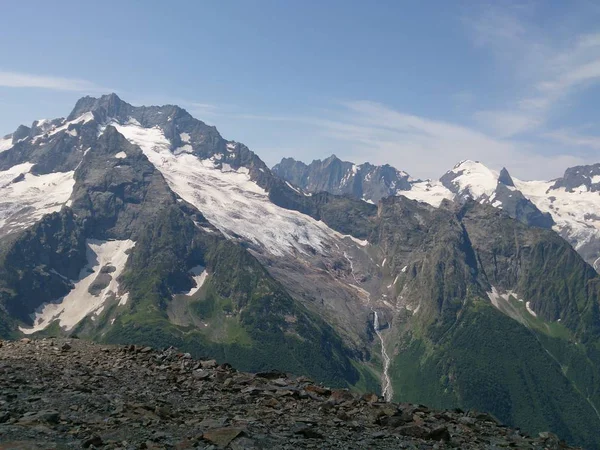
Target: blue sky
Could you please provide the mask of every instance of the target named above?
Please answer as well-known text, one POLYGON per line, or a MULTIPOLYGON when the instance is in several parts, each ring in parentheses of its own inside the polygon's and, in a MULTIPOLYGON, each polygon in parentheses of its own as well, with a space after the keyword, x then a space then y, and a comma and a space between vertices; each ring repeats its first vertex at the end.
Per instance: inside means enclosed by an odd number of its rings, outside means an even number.
POLYGON ((403 2, 381 0, 377 2, 319 1, 109 1, 98 2, 7 1, 3 3, 0 24, 0 136, 11 132, 21 123, 30 124, 34 119, 66 116, 79 96, 116 92, 132 105, 177 103, 198 118, 216 126, 226 138, 244 142, 271 165, 286 155, 307 161, 333 154, 357 162, 389 163, 418 177, 438 177, 461 159, 477 159, 494 168, 505 166, 519 178, 549 178, 560 176, 567 166, 600 161, 600 4, 591 0, 518 2, 442 1, 403 2))

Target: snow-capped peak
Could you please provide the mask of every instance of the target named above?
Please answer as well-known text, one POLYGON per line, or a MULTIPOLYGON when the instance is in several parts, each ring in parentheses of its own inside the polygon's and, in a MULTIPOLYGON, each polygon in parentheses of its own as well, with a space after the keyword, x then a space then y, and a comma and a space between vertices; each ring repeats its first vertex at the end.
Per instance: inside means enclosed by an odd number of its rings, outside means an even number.
POLYGON ((162 173, 170 187, 182 198, 198 208, 211 223, 229 237, 240 237, 274 256, 309 254, 315 251, 320 254, 328 254, 334 240, 338 245, 342 237, 323 223, 296 211, 285 209, 271 202, 266 191, 250 178, 248 167, 235 168, 220 160, 224 155, 216 155, 203 159, 196 155, 185 152, 171 151, 171 143, 159 127, 146 128, 132 123, 121 124, 113 120, 110 124, 131 142, 139 146, 152 164, 162 173))
POLYGON ((451 191, 463 197, 470 197, 474 199, 479 199, 484 196, 489 198, 495 192, 498 182, 500 173, 490 169, 483 164, 477 161, 467 160, 463 160, 456 165, 440 179, 443 185, 451 191))

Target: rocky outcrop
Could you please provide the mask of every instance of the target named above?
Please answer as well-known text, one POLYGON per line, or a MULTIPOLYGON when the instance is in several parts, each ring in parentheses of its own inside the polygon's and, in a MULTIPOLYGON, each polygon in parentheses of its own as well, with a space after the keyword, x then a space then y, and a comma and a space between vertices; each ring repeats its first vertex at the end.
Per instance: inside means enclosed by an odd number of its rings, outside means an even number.
POLYGON ((101 346, 82 341, 53 339, 35 340, 24 339, 17 342, 0 342, 0 448, 23 449, 85 448, 124 449, 267 449, 327 448, 348 449, 446 448, 487 449, 502 447, 557 449, 571 448, 552 434, 544 432, 534 437, 503 426, 491 415, 474 411, 438 411, 416 404, 384 402, 376 395, 326 388, 305 377, 294 377, 281 372, 269 371, 254 374, 238 372, 228 364, 218 364, 213 360, 197 360, 172 348, 159 352, 149 347, 123 346, 101 346))
POLYGON ((273 173, 299 187, 307 192, 327 192, 338 195, 349 195, 359 199, 377 202, 382 198, 392 195, 396 195, 397 190, 410 190, 409 176, 404 172, 398 170, 388 165, 377 166, 367 163, 357 165, 340 159, 333 155, 323 161, 315 159, 309 166, 292 158, 285 158, 278 164, 273 167, 273 173))
POLYGON ((600 191, 600 164, 592 164, 594 165, 578 166, 567 169, 562 177, 557 179, 553 185, 552 189, 564 188, 568 192, 585 191, 596 192, 600 191))
POLYGON ((4 309, 9 317, 15 318, 28 323, 32 320, 28 316, 44 303, 55 301, 63 296, 73 288, 71 280, 78 278, 80 269, 85 265, 85 235, 81 223, 69 208, 60 212, 45 216, 42 220, 13 239, 0 240, 0 312, 4 309))

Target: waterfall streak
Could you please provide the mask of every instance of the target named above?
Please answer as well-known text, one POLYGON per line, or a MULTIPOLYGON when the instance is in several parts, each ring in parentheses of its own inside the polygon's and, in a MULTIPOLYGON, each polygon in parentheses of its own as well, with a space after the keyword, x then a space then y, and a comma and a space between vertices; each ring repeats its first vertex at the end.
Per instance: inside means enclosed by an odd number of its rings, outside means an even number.
POLYGON ((373 324, 375 332, 380 340, 381 346, 381 352, 383 359, 382 391, 382 395, 386 401, 391 401, 393 397, 393 391, 391 381, 389 374, 390 358, 386 351, 384 341, 379 329, 379 322, 378 315, 377 311, 373 310, 374 316, 374 322, 373 324))

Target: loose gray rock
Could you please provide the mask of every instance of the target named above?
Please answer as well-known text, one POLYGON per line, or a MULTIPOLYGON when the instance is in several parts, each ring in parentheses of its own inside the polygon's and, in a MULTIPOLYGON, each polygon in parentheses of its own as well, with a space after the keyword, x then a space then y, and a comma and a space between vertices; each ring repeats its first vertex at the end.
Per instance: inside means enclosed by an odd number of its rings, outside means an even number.
POLYGON ((490 414, 456 411, 436 411, 420 405, 383 403, 374 393, 359 396, 348 390, 337 390, 315 385, 305 377, 292 378, 280 372, 264 372, 260 376, 238 372, 227 364, 217 365, 216 361, 198 361, 172 348, 160 352, 151 348, 104 346, 81 340, 26 340, 14 342, 5 341, 0 349, 0 407, 0 449, 69 449, 92 448, 121 449, 211 449, 226 448, 235 450, 324 448, 329 449, 493 449, 503 447, 530 449, 571 449, 551 433, 542 433, 534 438, 500 425, 490 414))

